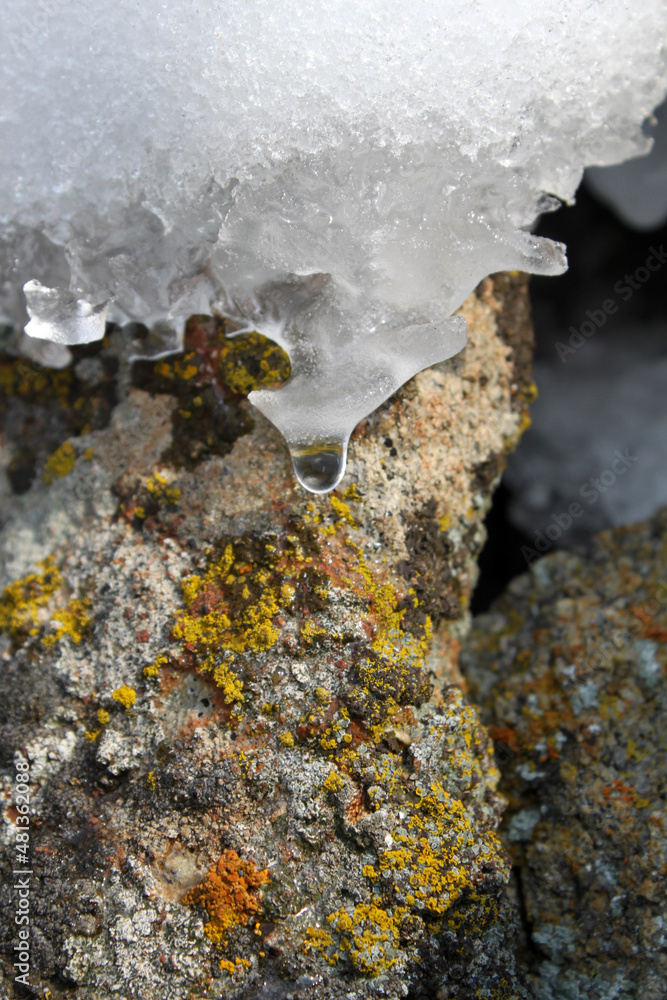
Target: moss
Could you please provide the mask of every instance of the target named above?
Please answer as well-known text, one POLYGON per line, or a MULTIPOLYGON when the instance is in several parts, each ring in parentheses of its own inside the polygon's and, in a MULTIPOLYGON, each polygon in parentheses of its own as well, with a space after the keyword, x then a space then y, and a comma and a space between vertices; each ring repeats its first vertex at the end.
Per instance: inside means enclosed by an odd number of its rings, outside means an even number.
POLYGON ((260 887, 270 881, 268 870, 259 871, 252 861, 243 861, 234 850, 224 850, 216 864, 212 865, 205 880, 182 896, 182 904, 189 906, 199 906, 206 910, 209 920, 205 927, 206 934, 216 944, 226 943, 227 934, 234 925, 247 926, 249 920, 259 912, 261 903, 260 898, 260 887))

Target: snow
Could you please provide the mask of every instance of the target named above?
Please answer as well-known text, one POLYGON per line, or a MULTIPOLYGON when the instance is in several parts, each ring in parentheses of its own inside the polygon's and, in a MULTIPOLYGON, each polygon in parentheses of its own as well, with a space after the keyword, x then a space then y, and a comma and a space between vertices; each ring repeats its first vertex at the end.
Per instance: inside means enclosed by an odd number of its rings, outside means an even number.
POLYGON ((565 267, 563 248, 527 232, 537 214, 572 199, 586 164, 613 164, 650 149, 641 126, 667 90, 665 35, 667 9, 661 0, 637 4, 615 0, 391 0, 280 0, 212 0, 204 5, 156 0, 17 0, 4 11, 0 66, 0 308, 6 320, 36 336, 67 345, 99 338, 105 320, 169 323, 178 332, 188 314, 217 309, 248 329, 262 329, 290 351, 293 376, 288 386, 252 399, 284 433, 294 455, 338 454, 340 460, 312 473, 309 488, 328 488, 341 476, 347 439, 355 423, 420 367, 449 358, 464 342, 454 311, 485 274, 506 268, 556 275, 565 267))

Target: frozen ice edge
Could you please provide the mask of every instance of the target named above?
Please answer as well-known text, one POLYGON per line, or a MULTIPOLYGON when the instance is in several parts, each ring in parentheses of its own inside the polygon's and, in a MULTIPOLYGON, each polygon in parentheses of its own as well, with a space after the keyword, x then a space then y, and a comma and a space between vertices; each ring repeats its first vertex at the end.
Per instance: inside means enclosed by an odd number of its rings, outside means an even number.
POLYGON ((353 425, 420 368, 453 355, 463 342, 451 317, 470 291, 485 275, 507 268, 555 275, 565 267, 562 249, 534 239, 528 232, 537 214, 572 199, 585 165, 618 163, 651 147, 640 125, 665 95, 667 10, 662 0, 648 0, 639 7, 627 0, 479 0, 417 0, 408 10, 400 0, 370 0, 361 14, 355 0, 340 0, 324 7, 299 0, 211 2, 196 9, 182 0, 100 0, 90 7, 66 0, 35 15, 29 0, 18 0, 7 9, 0 47, 0 92, 12 97, 0 110, 0 313, 17 328, 59 344, 86 343, 100 335, 105 319, 173 327, 163 344, 154 344, 153 357, 178 349, 184 317, 216 310, 282 344, 292 360, 292 378, 280 389, 251 399, 283 432, 309 488, 336 481, 353 425))

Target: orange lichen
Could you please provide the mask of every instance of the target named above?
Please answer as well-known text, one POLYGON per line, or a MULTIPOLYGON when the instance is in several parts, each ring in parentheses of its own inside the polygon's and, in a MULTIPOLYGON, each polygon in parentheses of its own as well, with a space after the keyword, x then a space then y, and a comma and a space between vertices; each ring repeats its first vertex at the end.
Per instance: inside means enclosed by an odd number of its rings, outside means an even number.
POLYGON ((185 893, 181 903, 190 906, 200 906, 206 910, 209 920, 205 927, 206 934, 216 944, 224 942, 228 931, 236 925, 246 926, 251 918, 259 911, 261 904, 261 886, 270 881, 268 870, 258 870, 252 861, 243 861, 234 850, 225 850, 216 863, 212 865, 205 880, 185 893))
POLYGON ((660 642, 667 642, 667 630, 654 622, 651 616, 643 607, 634 606, 629 609, 629 613, 642 625, 642 637, 648 639, 660 642))

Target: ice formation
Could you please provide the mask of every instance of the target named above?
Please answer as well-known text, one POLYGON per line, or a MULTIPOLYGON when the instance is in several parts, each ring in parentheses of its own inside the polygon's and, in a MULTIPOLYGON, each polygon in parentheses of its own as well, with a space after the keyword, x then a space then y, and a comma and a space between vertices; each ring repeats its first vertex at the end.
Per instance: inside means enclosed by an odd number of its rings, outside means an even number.
POLYGON ((347 439, 356 422, 422 367, 450 357, 465 344, 462 321, 452 315, 481 278, 503 268, 555 275, 565 268, 563 248, 529 234, 535 215, 573 197, 585 164, 611 164, 649 149, 640 125, 665 94, 667 9, 661 0, 418 0, 328 0, 314 5, 303 0, 215 0, 196 6, 182 0, 96 0, 17 0, 3 12, 0 168, 0 305, 7 320, 34 336, 68 345, 98 338, 106 319, 169 323, 177 332, 187 314, 216 310, 272 337, 291 354, 292 377, 280 390, 252 394, 252 400, 286 436, 300 481, 314 491, 332 488, 343 474, 347 439))
POLYGON ((667 221, 667 103, 663 103, 655 114, 656 122, 653 131, 654 145, 648 156, 637 158, 615 166, 603 168, 593 168, 587 172, 587 182, 594 192, 613 209, 624 223, 639 230, 654 230, 667 221))

